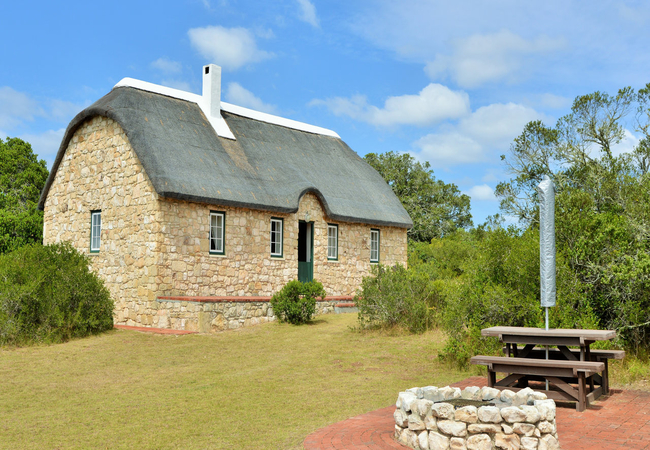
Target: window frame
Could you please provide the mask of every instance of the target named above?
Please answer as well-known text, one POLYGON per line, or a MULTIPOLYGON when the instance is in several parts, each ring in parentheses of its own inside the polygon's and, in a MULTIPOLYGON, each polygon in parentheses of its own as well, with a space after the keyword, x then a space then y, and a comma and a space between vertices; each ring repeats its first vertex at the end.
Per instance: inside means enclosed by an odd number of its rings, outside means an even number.
MULTIPOLYGON (((209 216, 209 254, 214 255, 225 255, 225 246, 226 224, 226 213, 223 211, 217 211, 211 210, 209 216), (221 249, 214 249, 214 251, 212 247, 213 239, 213 231, 212 218, 214 217, 221 217, 221 234, 220 238, 221 242, 221 249)), ((218 226, 214 227, 218 229, 218 226)))
POLYGON ((284 228, 283 224, 284 220, 283 218, 275 217, 271 217, 270 224, 270 256, 273 258, 283 258, 283 248, 284 228), (274 241, 274 233, 278 234, 276 229, 274 232, 273 225, 275 223, 279 223, 280 228, 279 235, 279 242, 274 241), (280 252, 273 252, 273 246, 275 242, 280 248, 280 252))
POLYGON ((380 263, 380 240, 381 242, 380 234, 380 230, 375 228, 371 228, 370 233, 370 263, 380 263), (376 258, 373 259, 373 241, 374 243, 373 235, 376 235, 376 258))
POLYGON ((101 248, 101 223, 102 225, 101 216, 101 210, 91 210, 90 233, 90 253, 99 253, 101 248), (96 238, 98 244, 95 248, 94 243, 96 238), (95 223, 95 218, 98 217, 98 224, 95 223))
POLYGON ((327 226, 327 257, 328 261, 338 261, 339 251, 338 239, 339 229, 338 224, 334 224, 328 223, 327 226), (334 241, 334 246, 330 246, 330 232, 331 228, 335 230, 334 241), (334 248, 335 253, 333 257, 330 254, 330 248, 334 248))

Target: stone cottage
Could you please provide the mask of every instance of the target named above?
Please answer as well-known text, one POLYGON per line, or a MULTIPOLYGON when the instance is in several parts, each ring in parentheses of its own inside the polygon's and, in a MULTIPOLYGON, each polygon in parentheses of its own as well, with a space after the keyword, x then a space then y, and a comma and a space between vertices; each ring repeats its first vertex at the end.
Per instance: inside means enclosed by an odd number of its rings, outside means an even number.
POLYGON ((373 264, 407 264, 407 230, 413 223, 384 179, 330 130, 220 102, 221 68, 215 65, 204 66, 202 96, 125 77, 108 94, 78 114, 68 126, 39 203, 44 212, 44 243, 68 241, 91 258, 93 270, 104 280, 116 303, 115 324, 207 331, 238 327, 274 319, 268 303, 270 296, 292 279, 321 281, 329 297, 318 305, 321 312, 333 311, 335 302, 351 298, 373 264))

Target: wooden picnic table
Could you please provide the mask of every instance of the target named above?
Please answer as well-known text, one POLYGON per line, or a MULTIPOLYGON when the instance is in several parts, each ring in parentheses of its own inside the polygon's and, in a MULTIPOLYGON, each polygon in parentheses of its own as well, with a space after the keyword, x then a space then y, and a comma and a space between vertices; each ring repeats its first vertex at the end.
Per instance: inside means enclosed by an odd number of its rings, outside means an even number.
POLYGON ((547 381, 556 387, 559 391, 543 390, 550 399, 577 401, 577 411, 583 411, 590 401, 609 391, 607 367, 607 359, 621 359, 625 353, 621 351, 605 351, 595 350, 593 356, 589 346, 596 341, 609 340, 616 337, 616 332, 611 330, 551 329, 547 330, 538 328, 497 326, 484 329, 480 333, 486 337, 496 337, 506 345, 505 352, 508 357, 492 357, 479 355, 472 358, 472 364, 488 365, 488 385, 502 389, 512 388, 516 390, 528 385, 528 380, 547 381), (552 346, 557 348, 550 351, 549 361, 541 360, 546 351, 538 346, 552 346), (506 377, 496 382, 496 372, 507 373, 506 377), (525 344, 523 349, 518 348, 517 344, 525 344), (571 349, 568 347, 579 347, 579 351, 571 349), (576 390, 570 383, 578 385, 576 390))
POLYGON ((556 346, 569 361, 577 359, 567 346, 580 346, 580 361, 590 361, 590 345, 596 341, 610 340, 616 337, 616 332, 612 330, 564 329, 551 329, 547 330, 539 328, 523 327, 496 326, 481 330, 481 335, 488 337, 497 337, 518 357, 526 357, 528 352, 538 345, 556 346), (527 344, 521 352, 517 348, 517 344, 527 344))

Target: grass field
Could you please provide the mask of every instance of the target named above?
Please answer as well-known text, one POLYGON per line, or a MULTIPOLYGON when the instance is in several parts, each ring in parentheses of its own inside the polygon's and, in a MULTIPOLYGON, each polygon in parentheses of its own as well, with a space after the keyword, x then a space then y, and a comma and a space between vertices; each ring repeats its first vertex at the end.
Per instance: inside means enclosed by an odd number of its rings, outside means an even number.
POLYGON ((440 332, 434 331, 419 335, 353 332, 349 329, 356 324, 356 314, 318 316, 313 324, 299 327, 274 323, 213 335, 167 336, 115 330, 103 335, 58 345, 0 350, 0 449, 97 449, 101 448, 174 449, 301 449, 304 437, 319 428, 393 403, 399 391, 414 386, 435 385, 442 386, 465 378, 468 374, 442 365, 435 358, 445 339, 440 332))

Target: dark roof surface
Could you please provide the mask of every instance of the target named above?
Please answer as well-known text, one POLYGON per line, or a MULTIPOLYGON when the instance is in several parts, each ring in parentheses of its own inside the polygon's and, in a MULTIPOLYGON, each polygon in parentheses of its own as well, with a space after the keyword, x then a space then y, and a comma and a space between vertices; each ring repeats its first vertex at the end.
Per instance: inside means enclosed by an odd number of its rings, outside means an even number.
POLYGON ((303 193, 312 192, 317 194, 331 220, 393 226, 408 228, 412 226, 412 221, 398 199, 379 174, 338 138, 288 128, 221 111, 236 140, 218 137, 198 105, 191 102, 128 87, 118 87, 76 116, 68 126, 39 203, 41 209, 66 148, 75 131, 88 119, 95 116, 104 116, 115 120, 123 129, 159 196, 169 198, 286 213, 296 212, 303 193))

